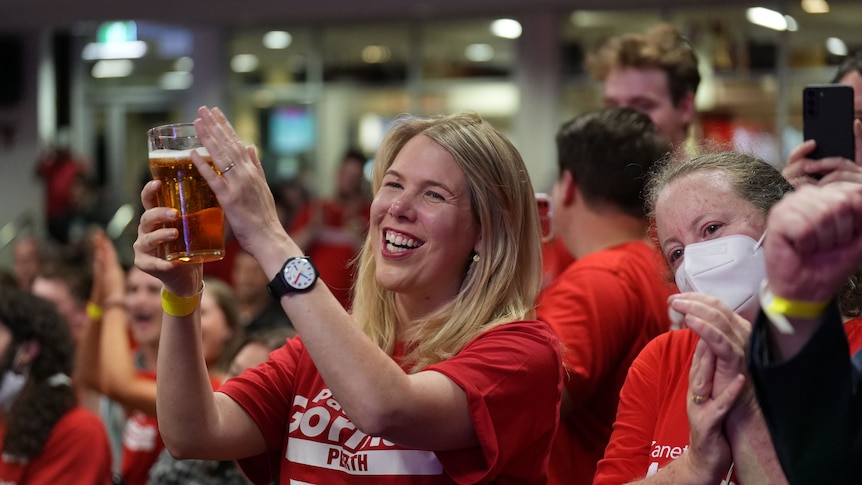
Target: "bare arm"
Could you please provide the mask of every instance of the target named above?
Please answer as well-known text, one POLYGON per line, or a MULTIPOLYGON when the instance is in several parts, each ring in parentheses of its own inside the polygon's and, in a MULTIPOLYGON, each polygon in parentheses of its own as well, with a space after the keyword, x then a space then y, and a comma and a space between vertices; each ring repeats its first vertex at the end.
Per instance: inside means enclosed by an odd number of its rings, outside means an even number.
POLYGON ((103 233, 96 233, 93 238, 94 256, 94 279, 92 300, 102 308, 102 317, 100 322, 92 324, 92 333, 84 338, 90 338, 97 358, 95 366, 99 384, 97 390, 126 407, 139 410, 149 415, 155 416, 155 383, 151 380, 138 377, 135 368, 127 326, 127 316, 123 302, 125 287, 125 276, 112 243, 103 233))
POLYGON ((100 355, 101 319, 92 320, 91 319, 85 328, 76 349, 74 371, 74 380, 86 388, 101 392, 102 386, 99 363, 100 355))
MULTIPOLYGON (((190 314, 181 318, 163 313, 157 367, 157 396, 153 388, 153 401, 157 411, 161 436, 171 453, 177 458, 232 459, 256 455, 267 450, 261 431, 240 406, 223 394, 213 392, 203 354, 200 327, 200 310, 199 306, 190 314)), ((177 214, 171 209, 157 207, 155 198, 160 182, 152 181, 145 186, 142 192, 142 200, 145 210, 140 221, 138 237, 135 243, 135 265, 161 279, 167 291, 178 296, 200 295, 202 288, 202 266, 189 264, 177 265, 157 257, 156 250, 160 243, 176 237, 176 229, 162 228, 163 223, 173 220, 177 214)))

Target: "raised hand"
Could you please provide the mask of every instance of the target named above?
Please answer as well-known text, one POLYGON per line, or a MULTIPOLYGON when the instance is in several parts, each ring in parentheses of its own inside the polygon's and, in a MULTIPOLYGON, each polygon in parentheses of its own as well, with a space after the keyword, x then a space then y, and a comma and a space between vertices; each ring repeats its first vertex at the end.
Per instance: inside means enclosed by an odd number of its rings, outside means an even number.
POLYGON ((826 187, 815 187, 805 186, 786 196, 771 210, 767 223, 768 233, 764 243, 768 278, 770 287, 775 294, 788 299, 806 301, 829 301, 838 292, 846 278, 862 263, 862 185, 848 182, 835 182, 826 187))
POLYGON ((170 227, 163 227, 167 223, 174 222, 178 216, 178 212, 174 209, 158 206, 156 198, 161 182, 157 181, 151 181, 144 186, 141 195, 142 204, 145 210, 141 217, 138 228, 138 236, 133 246, 135 255, 135 265, 142 270, 154 276, 163 282, 167 290, 176 295, 183 296, 189 296, 199 292, 202 284, 202 263, 172 263, 161 258, 158 254, 158 248, 160 244, 174 239, 178 236, 178 231, 170 227))
MULTIPOLYGON (((816 148, 816 142, 812 140, 807 140, 792 151, 782 172, 783 176, 796 188, 806 185, 824 185, 839 181, 862 183, 862 165, 851 160, 839 157, 831 157, 820 159, 811 159, 806 156, 816 148)), ((857 120, 853 126, 857 134, 856 140, 857 160, 862 160, 862 127, 862 123, 857 120)))
POLYGON ((195 122, 195 127, 202 142, 209 152, 217 171, 211 170, 205 160, 195 152, 192 159, 199 171, 207 181, 218 199, 236 237, 244 249, 261 261, 260 252, 273 245, 273 241, 285 241, 287 236, 279 221, 273 197, 266 180, 261 164, 253 147, 246 146, 240 139, 233 127, 218 108, 210 109, 203 107, 198 110, 199 117, 195 122))

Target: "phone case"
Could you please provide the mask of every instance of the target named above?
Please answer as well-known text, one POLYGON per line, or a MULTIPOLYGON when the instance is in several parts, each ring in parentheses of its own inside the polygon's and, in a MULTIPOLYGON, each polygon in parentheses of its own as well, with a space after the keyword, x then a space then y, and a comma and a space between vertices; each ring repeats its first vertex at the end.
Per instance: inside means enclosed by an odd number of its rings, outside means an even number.
POLYGON ((853 127, 854 111, 853 88, 849 86, 840 84, 807 85, 803 91, 803 134, 805 140, 814 139, 817 144, 815 150, 807 157, 815 159, 838 156, 853 160, 855 156, 853 127))

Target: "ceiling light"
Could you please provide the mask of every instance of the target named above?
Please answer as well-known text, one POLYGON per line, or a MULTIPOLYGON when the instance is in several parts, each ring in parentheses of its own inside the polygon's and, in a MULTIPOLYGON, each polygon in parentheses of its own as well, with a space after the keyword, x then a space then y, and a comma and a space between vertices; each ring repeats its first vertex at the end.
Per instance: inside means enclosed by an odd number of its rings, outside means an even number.
POLYGON ((491 22, 491 32, 495 35, 502 38, 513 39, 519 38, 522 33, 522 26, 518 21, 511 19, 499 19, 491 22))
POLYGON ((143 41, 124 41, 120 42, 98 43, 99 42, 88 43, 84 48, 82 52, 82 59, 87 60, 118 59, 133 59, 143 57, 147 51, 147 44, 143 41))
POLYGON ((391 53, 388 47, 380 45, 368 45, 361 51, 361 57, 364 62, 371 64, 385 63, 390 59, 391 53))
POLYGON ((284 49, 291 45, 292 41, 292 35, 285 31, 269 31, 263 37, 262 42, 265 47, 271 49, 284 49))
POLYGON ((230 64, 233 71, 237 73, 245 73, 254 71, 258 67, 259 63, 258 57, 252 54, 238 54, 232 58, 230 64))
POLYGON ((801 5, 802 9, 807 13, 812 14, 817 14, 828 13, 830 9, 827 0, 802 0, 801 5))
POLYGON ((835 56, 845 56, 849 54, 849 50, 846 44, 842 39, 835 37, 829 37, 826 42, 827 51, 831 54, 835 56))
POLYGON ((162 74, 159 81, 160 88, 164 90, 185 90, 190 88, 193 83, 193 75, 189 72, 180 72, 175 71, 162 74))
POLYGON ((177 59, 174 64, 174 70, 180 72, 191 72, 194 66, 194 62, 192 58, 187 56, 184 56, 177 59))
POLYGON ((494 50, 491 45, 483 43, 475 43, 467 46, 464 54, 467 59, 473 62, 487 62, 494 58, 494 50))
POLYGON ((746 14, 747 19, 753 24, 779 31, 797 31, 797 26, 795 19, 789 15, 785 15, 773 10, 761 7, 755 7, 747 9, 746 14))
POLYGON ((128 77, 132 72, 134 67, 132 61, 127 59, 123 59, 119 60, 100 60, 94 64, 91 71, 91 75, 95 78, 113 78, 128 77))

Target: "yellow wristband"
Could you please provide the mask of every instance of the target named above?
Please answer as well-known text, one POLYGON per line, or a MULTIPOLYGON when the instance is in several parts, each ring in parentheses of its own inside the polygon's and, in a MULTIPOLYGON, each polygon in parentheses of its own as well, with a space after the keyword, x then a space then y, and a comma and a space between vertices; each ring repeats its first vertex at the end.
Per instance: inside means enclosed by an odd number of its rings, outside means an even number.
POLYGON ((195 311, 199 306, 203 288, 203 284, 201 290, 194 295, 187 297, 180 297, 168 291, 163 287, 161 292, 162 304, 163 309, 166 314, 177 317, 184 317, 189 315, 195 311))
POLYGON ((101 306, 93 301, 89 301, 86 305, 86 312, 91 321, 99 321, 102 317, 105 311, 114 308, 124 308, 124 302, 117 300, 106 300, 101 306))
POLYGON ((761 285, 759 294, 761 307, 763 312, 780 333, 787 334, 794 334, 794 329, 788 318, 798 318, 813 319, 819 317, 828 305, 829 301, 823 302, 791 300, 776 296, 769 290, 767 280, 764 280, 761 285))
POLYGON ((800 318, 811 319, 819 317, 823 313, 829 302, 820 302, 791 300, 780 297, 773 294, 770 302, 765 310, 768 313, 776 313, 793 318, 800 318))
POLYGON ((86 304, 86 312, 89 318, 93 321, 97 321, 101 319, 102 315, 102 310, 100 306, 94 302, 90 301, 86 304))

